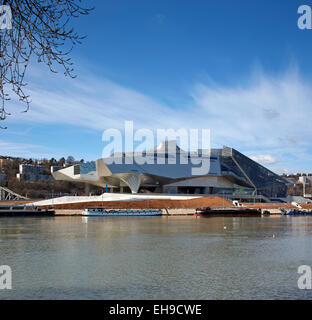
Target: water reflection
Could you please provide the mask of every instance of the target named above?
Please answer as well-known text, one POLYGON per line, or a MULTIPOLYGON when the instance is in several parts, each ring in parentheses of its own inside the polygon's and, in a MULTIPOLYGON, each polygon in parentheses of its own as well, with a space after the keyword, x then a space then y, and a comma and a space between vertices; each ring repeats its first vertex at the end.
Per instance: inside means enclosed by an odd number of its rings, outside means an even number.
POLYGON ((311 299, 311 292, 297 289, 297 267, 302 264, 312 265, 312 217, 280 217, 198 218, 190 217, 67 217, 27 219, 23 218, 0 218, 0 264, 9 264, 13 271, 13 290, 9 292, 0 291, 0 299, 144 299, 311 299))

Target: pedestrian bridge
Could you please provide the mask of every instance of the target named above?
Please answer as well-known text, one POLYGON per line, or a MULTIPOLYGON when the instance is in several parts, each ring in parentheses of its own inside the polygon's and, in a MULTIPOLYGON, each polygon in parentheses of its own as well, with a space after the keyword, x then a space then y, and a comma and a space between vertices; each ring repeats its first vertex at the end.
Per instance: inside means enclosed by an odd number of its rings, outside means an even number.
POLYGON ((28 198, 20 195, 14 192, 7 188, 3 187, 0 186, 0 201, 10 201, 25 200, 29 200, 28 198))

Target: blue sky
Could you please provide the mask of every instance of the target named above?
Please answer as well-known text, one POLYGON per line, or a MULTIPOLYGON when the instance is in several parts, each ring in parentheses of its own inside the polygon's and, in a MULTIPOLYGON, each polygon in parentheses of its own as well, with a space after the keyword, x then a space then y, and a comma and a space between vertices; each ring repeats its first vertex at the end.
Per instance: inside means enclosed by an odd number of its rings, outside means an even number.
POLYGON ((91 0, 96 9, 88 16, 80 18, 74 22, 76 29, 87 36, 82 45, 75 48, 72 55, 78 77, 74 80, 64 77, 62 73, 55 75, 50 73, 44 65, 32 63, 28 71, 28 83, 27 92, 31 94, 32 103, 29 113, 21 113, 24 107, 12 99, 6 108, 13 114, 4 123, 9 129, 0 131, 0 154, 38 158, 67 156, 72 154, 76 158, 90 160, 99 158, 105 145, 101 140, 103 130, 110 128, 123 128, 124 120, 133 120, 136 128, 211 128, 212 147, 229 145, 250 156, 276 172, 311 172, 312 148, 311 120, 312 116, 312 30, 299 30, 297 26, 297 8, 304 3, 312 6, 312 1, 280 0, 204 0, 159 0, 111 0, 107 1, 91 0))

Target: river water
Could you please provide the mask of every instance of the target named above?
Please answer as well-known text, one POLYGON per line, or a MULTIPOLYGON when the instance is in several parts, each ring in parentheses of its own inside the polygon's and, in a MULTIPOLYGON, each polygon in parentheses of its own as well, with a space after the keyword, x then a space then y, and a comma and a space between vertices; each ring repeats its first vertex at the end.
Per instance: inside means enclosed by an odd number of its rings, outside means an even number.
POLYGON ((100 217, 0 218, 0 265, 9 265, 12 270, 12 290, 0 290, 0 299, 312 299, 312 290, 299 290, 297 283, 299 276, 297 270, 300 265, 312 265, 312 217, 263 217, 209 218, 188 216, 181 217, 100 217))

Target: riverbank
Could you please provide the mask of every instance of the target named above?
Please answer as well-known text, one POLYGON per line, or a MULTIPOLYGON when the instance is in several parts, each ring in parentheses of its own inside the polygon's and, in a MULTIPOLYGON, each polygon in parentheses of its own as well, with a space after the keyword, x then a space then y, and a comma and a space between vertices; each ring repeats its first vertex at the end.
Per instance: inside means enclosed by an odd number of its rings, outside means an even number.
POLYGON ((244 202, 240 203, 236 202, 235 204, 219 196, 187 195, 153 194, 127 194, 105 193, 100 196, 74 196, 62 197, 38 201, 27 202, 15 202, 6 203, 6 205, 16 205, 39 208, 42 210, 54 210, 56 216, 81 216, 84 209, 103 207, 103 208, 120 210, 125 209, 161 209, 164 216, 185 216, 195 214, 196 208, 227 209, 237 208, 237 206, 248 209, 254 209, 261 210, 261 214, 281 215, 282 210, 288 210, 299 209, 303 211, 312 211, 312 204, 282 203, 250 203, 244 202))
MULTIPOLYGON (((195 212, 195 209, 191 208, 181 208, 179 209, 161 209, 162 211, 162 215, 165 216, 194 216, 195 212)), ((55 216, 82 216, 82 211, 84 210, 66 209, 58 209, 56 210, 55 211, 55 216)), ((264 210, 269 212, 271 216, 280 216, 281 214, 281 210, 276 209, 273 209, 269 210, 264 210)), ((265 211, 261 212, 264 213, 264 212, 265 211)))

